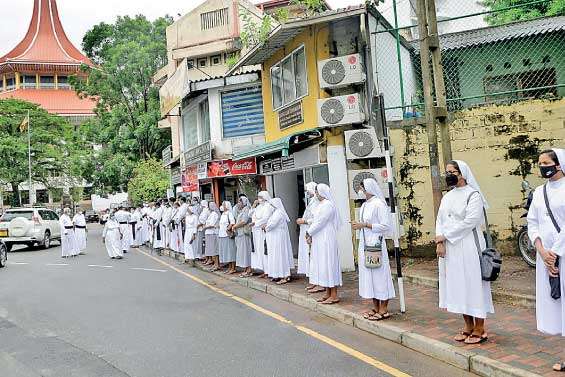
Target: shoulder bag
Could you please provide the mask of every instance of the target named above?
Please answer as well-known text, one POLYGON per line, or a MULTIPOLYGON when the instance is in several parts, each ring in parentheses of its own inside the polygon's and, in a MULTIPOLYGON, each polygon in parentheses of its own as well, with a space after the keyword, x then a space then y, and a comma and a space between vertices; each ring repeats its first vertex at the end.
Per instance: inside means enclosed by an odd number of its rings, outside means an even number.
MULTIPOLYGON (((549 280, 551 292, 551 297, 556 300, 560 299, 561 297, 560 277, 559 274, 555 277, 549 276, 549 280)), ((549 201, 547 193, 547 182, 543 187, 544 200, 548 214, 557 232, 560 233, 561 229, 554 216, 550 207, 549 201)), ((560 259, 558 256, 556 259, 555 266, 558 267, 560 259)))
MULTIPOLYGON (((374 246, 367 245, 367 240, 365 232, 365 226, 362 229, 363 234, 364 250, 364 266, 369 269, 374 269, 382 267, 382 247, 383 237, 379 236, 378 240, 374 246)), ((365 208, 363 206, 360 217, 360 220, 363 221, 363 213, 365 208)))
MULTIPOLYGON (((486 232, 486 249, 481 250, 478 234, 476 227, 473 230, 474 239, 479 256, 481 270, 482 280, 491 282, 497 280, 498 277, 501 270, 502 260, 501 254, 494 248, 486 211, 483 205, 483 214, 485 222, 486 232)), ((467 206, 473 194, 477 193, 481 194, 477 191, 473 191, 469 196, 467 200, 467 206)))

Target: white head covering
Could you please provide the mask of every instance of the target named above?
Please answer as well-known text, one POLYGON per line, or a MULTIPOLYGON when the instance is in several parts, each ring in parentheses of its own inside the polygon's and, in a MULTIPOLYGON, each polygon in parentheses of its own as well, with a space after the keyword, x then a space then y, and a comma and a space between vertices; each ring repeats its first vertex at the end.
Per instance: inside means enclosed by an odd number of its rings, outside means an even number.
POLYGON ((206 200, 202 200, 200 203, 200 205, 204 208, 208 208, 209 206, 208 202, 206 200))
POLYGON ((283 216, 286 221, 286 222, 290 222, 290 219, 285 209, 281 199, 279 198, 274 198, 269 200, 269 203, 283 214, 283 216))
POLYGON ((224 208, 224 212, 231 212, 233 208, 231 202, 227 201, 223 201, 222 205, 224 208))
POLYGON ((315 194, 315 191, 317 184, 316 182, 310 182, 305 185, 305 190, 313 195, 315 194))
POLYGON ((562 170, 565 174, 565 149, 553 148, 552 149, 556 155, 562 170))
POLYGON ((212 202, 209 202, 208 206, 210 210, 210 211, 215 212, 219 214, 220 214, 219 208, 218 207, 215 202, 211 201, 212 202))
POLYGON ((258 197, 264 199, 266 201, 272 200, 270 194, 266 191, 262 191, 258 193, 258 197))
POLYGON ((381 188, 377 182, 374 178, 367 178, 363 180, 363 186, 365 190, 365 191, 386 202, 385 196, 381 188))
POLYGON ((335 202, 331 193, 330 187, 328 185, 324 184, 319 184, 315 187, 319 195, 326 200, 331 203, 331 204, 334 208, 334 217, 332 220, 336 229, 340 228, 342 222, 337 207, 335 206, 335 202))
POLYGON ((244 207, 249 207, 250 205, 249 198, 248 200, 247 196, 241 196, 240 195, 239 200, 243 203, 244 207))
POLYGON ((468 164, 461 160, 455 160, 459 167, 459 171, 460 171, 462 176, 466 181, 468 185, 474 189, 479 192, 483 200, 483 204, 485 209, 489 208, 488 202, 487 202, 485 197, 481 190, 479 185, 470 168, 468 164))

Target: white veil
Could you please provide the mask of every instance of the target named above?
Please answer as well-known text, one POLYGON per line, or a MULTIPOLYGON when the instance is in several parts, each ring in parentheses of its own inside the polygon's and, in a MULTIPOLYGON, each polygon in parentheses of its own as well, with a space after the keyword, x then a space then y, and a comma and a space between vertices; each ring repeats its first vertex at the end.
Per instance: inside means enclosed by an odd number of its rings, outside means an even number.
POLYGON ((553 148, 552 149, 556 155, 562 170, 565 174, 565 149, 553 148))
POLYGON ((332 220, 333 223, 336 229, 340 229, 342 222, 337 207, 335 206, 335 202, 331 193, 330 187, 328 185, 324 184, 319 184, 315 187, 319 195, 330 202, 334 209, 334 216, 332 220))
POLYGON ((367 192, 382 200, 386 203, 385 195, 377 182, 374 178, 367 178, 363 180, 363 186, 366 192, 367 192))
POLYGON ((269 200, 269 203, 283 214, 283 218, 285 219, 287 223, 290 222, 290 219, 285 209, 281 199, 279 198, 274 198, 269 200))
POLYGON ((479 186, 478 182, 474 176, 472 171, 467 163, 461 160, 455 160, 459 167, 459 170, 469 186, 479 192, 482 198, 485 210, 489 208, 488 202, 487 202, 485 197, 479 186))

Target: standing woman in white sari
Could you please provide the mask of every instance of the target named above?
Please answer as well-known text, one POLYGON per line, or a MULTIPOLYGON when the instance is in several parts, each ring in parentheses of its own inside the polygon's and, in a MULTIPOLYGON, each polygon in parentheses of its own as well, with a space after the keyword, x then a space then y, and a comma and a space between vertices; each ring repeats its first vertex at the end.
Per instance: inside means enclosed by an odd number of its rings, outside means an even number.
MULTIPOLYGON (((306 240, 306 233, 309 226, 312 222, 314 215, 314 211, 318 203, 315 193, 316 185, 315 181, 305 184, 305 188, 307 204, 306 208, 302 217, 296 220, 296 223, 300 226, 298 260, 297 274, 305 274, 308 278, 310 274, 310 262, 311 258, 310 251, 310 247, 306 240)), ((324 291, 322 290, 324 289, 312 284, 310 284, 305 288, 312 293, 324 291)))
POLYGON ((316 188, 316 193, 319 203, 316 209, 312 223, 309 227, 307 233, 308 242, 312 245, 311 251, 312 255, 316 255, 317 263, 313 265, 312 274, 313 281, 311 283, 325 288, 326 292, 324 296, 317 301, 323 304, 329 305, 339 303, 338 290, 338 286, 342 286, 342 277, 339 252, 338 249, 337 234, 342 224, 338 211, 336 207, 328 185, 324 184, 318 184, 316 188))
MULTIPOLYGON (((547 181, 545 185, 537 188, 534 193, 533 198, 528 214, 528 233, 537 250, 536 271, 536 314, 538 330, 547 334, 565 336, 565 206, 565 176, 563 170, 565 166, 565 149, 544 150, 540 155, 538 160, 541 174, 547 181), (561 297, 556 299, 551 296, 551 287, 549 281, 550 276, 560 278, 561 288, 561 297), (544 188, 547 194, 547 199, 557 227, 553 223, 548 211, 545 200, 544 188)), ((555 371, 565 372, 565 360, 552 366, 555 371)))
POLYGON ((236 256, 236 251, 235 236, 232 229, 236 222, 233 213, 233 209, 231 203, 228 201, 224 201, 220 209, 221 215, 219 222, 218 239, 220 264, 227 264, 226 274, 232 274, 236 273, 236 268, 235 264, 236 256))
POLYGON ((365 299, 372 299, 374 308, 363 314, 364 318, 373 321, 391 318, 388 309, 388 301, 396 296, 392 278, 385 238, 386 234, 392 232, 392 223, 389 209, 382 191, 374 178, 364 179, 361 185, 361 190, 366 199, 360 210, 360 222, 352 222, 353 230, 359 230, 358 260, 359 264, 359 295, 365 299), (365 266, 365 246, 379 247, 382 253, 381 266, 376 268, 369 268, 365 266))
POLYGON ((268 201, 272 207, 273 211, 267 222, 263 227, 266 233, 266 237, 268 257, 268 276, 279 285, 285 284, 290 281, 291 270, 293 262, 292 249, 288 225, 290 220, 282 202, 280 198, 275 198, 268 201))
POLYGON ((485 327, 485 320, 488 313, 494 313, 490 283, 482 279, 480 261, 474 234, 474 229, 478 235, 480 250, 484 249, 486 244, 481 227, 484 222, 483 209, 487 209, 488 205, 470 168, 465 162, 458 160, 448 162, 446 166, 446 180, 447 186, 453 188, 442 198, 436 223, 436 246, 439 259, 439 307, 453 313, 462 314, 465 324, 464 329, 453 340, 470 344, 477 344, 486 341, 488 337, 485 327))
POLYGON ((250 225, 252 229, 254 248, 251 258, 251 263, 252 269, 260 270, 263 272, 259 277, 264 278, 268 276, 268 256, 265 249, 265 232, 263 228, 266 224, 274 209, 268 202, 271 198, 269 193, 266 191, 262 191, 258 193, 258 198, 254 204, 251 212, 252 222, 250 225))
POLYGON ((197 237, 195 241, 196 245, 195 251, 197 259, 201 259, 205 257, 205 260, 204 265, 209 265, 213 263, 210 257, 206 257, 205 256, 205 248, 204 244, 205 240, 205 234, 204 227, 206 223, 207 219, 210 214, 209 206, 208 201, 202 200, 200 203, 198 223, 198 230, 197 237))
POLYGON ((205 249, 205 254, 210 260, 209 265, 213 265, 211 270, 212 272, 216 271, 220 269, 219 261, 218 238, 218 230, 220 215, 220 213, 216 203, 210 201, 209 206, 210 213, 208 216, 205 224, 203 228, 205 235, 206 248, 205 249))
POLYGON ((186 208, 185 222, 184 247, 183 247, 185 258, 185 263, 190 263, 194 265, 194 262, 196 258, 196 242, 198 230, 197 231, 198 223, 198 216, 193 212, 195 208, 194 206, 186 208))
POLYGON ((251 256, 253 248, 252 244, 251 229, 249 225, 250 221, 250 215, 249 215, 251 208, 248 197, 244 195, 240 195, 236 210, 236 223, 233 228, 236 233, 236 238, 235 238, 237 254, 236 257, 236 266, 244 269, 244 271, 239 277, 248 277, 252 276, 251 261, 251 256))

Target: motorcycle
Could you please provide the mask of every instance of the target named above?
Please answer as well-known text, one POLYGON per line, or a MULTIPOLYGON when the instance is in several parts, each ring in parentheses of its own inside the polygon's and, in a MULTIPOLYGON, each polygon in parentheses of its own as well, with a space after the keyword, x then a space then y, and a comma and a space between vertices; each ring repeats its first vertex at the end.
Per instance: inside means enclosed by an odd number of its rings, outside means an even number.
MULTIPOLYGON (((517 242, 519 251, 521 256, 528 265, 532 267, 536 267, 536 249, 529 238, 528 233, 527 221, 526 224, 522 225, 520 229, 517 234, 517 242)), ((533 198, 533 190, 530 185, 529 182, 524 180, 522 183, 522 188, 526 194, 526 198, 522 206, 526 212, 520 218, 526 218, 533 198)))

